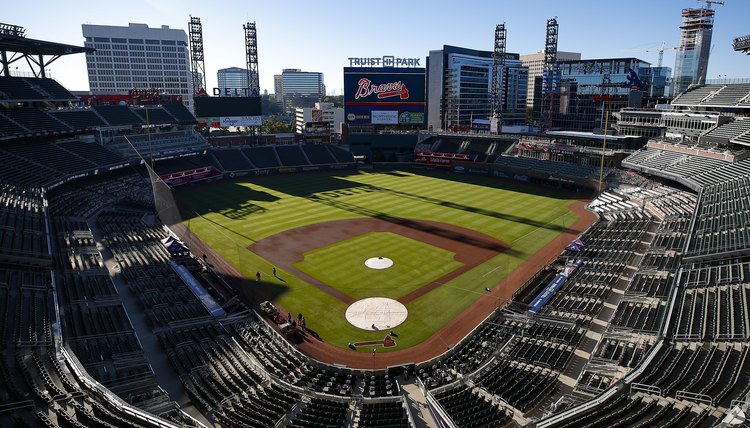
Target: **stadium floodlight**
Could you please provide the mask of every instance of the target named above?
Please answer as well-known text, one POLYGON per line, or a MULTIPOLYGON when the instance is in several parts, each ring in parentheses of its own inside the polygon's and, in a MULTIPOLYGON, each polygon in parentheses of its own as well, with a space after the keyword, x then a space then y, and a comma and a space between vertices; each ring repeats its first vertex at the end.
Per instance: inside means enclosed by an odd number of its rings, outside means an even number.
POLYGON ((18 37, 25 37, 25 31, 24 27, 5 23, 0 23, 0 35, 6 35, 18 37))

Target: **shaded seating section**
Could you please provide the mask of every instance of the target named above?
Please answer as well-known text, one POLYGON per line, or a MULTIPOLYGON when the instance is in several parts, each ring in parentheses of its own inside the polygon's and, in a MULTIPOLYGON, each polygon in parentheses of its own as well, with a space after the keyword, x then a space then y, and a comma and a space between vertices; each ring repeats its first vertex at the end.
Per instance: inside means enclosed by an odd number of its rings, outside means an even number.
POLYGON ((163 108, 177 120, 176 124, 185 125, 191 125, 197 123, 196 119, 193 115, 183 104, 179 103, 171 103, 163 106, 163 108))
POLYGON ((9 136, 25 134, 29 132, 27 129, 12 121, 6 117, 1 114, 3 110, 0 110, 0 136, 9 136))
POLYGON ((221 408, 216 410, 214 414, 215 420, 223 426, 234 427, 245 427, 262 428, 271 427, 285 415, 300 398, 298 394, 284 389, 271 383, 270 386, 259 387, 235 398, 222 403, 221 408))
POLYGON ((251 169, 255 169, 255 167, 240 149, 234 148, 223 149, 218 148, 211 150, 211 153, 217 160, 222 170, 227 171, 238 171, 251 169))
MULTIPOLYGON (((45 95, 37 91, 29 85, 28 81, 37 79, 28 79, 21 77, 2 76, 0 79, 0 99, 7 100, 17 100, 24 101, 43 100, 47 98, 45 95)), ((76 99, 72 95, 68 99, 76 99)))
POLYGON ((200 153, 198 154, 190 155, 177 158, 163 160, 154 164, 154 169, 159 175, 163 175, 193 170, 201 168, 210 167, 218 170, 219 166, 214 157, 209 154, 204 154, 200 153))
POLYGON ((133 107, 133 112, 141 118, 145 125, 173 124, 177 124, 178 120, 161 107, 155 108, 141 108, 133 107))
POLYGON ((43 183, 61 178, 63 173, 47 168, 30 160, 0 149, 0 176, 4 183, 10 183, 21 186, 37 186, 43 183))
POLYGON ((307 159, 304 153, 298 145, 284 145, 275 147, 278 157, 281 162, 282 166, 303 166, 310 165, 310 163, 307 159))
POLYGON ((85 158, 70 152, 62 149, 55 144, 47 143, 41 144, 15 144, 11 146, 4 146, 4 150, 8 151, 45 167, 66 175, 82 172, 96 168, 97 164, 91 162, 85 158))
POLYGON ((206 149, 209 147, 204 138, 197 133, 191 130, 184 131, 164 132, 155 132, 148 134, 138 134, 123 136, 118 136, 112 139, 113 140, 105 145, 127 159, 147 159, 184 153, 188 153, 206 149))
POLYGON ((287 423, 284 427, 291 428, 318 428, 346 426, 347 412, 350 404, 343 402, 339 402, 318 398, 312 398, 293 419, 291 423, 287 423))
MULTIPOLYGON (((503 167, 508 167, 517 170, 533 171, 546 174, 554 174, 568 177, 584 179, 598 179, 600 173, 600 169, 594 166, 555 161, 534 159, 530 158, 507 156, 499 156, 495 159, 494 164, 503 167)), ((605 169, 605 176, 609 170, 605 169)))
POLYGON ((353 155, 348 151, 336 146, 328 145, 323 146, 326 147, 336 159, 340 163, 353 163, 354 159, 353 155))
POLYGON ((462 387, 440 393, 434 396, 451 418, 456 426, 469 428, 478 427, 500 427, 511 421, 512 414, 508 411, 476 393, 471 390, 467 387, 462 387))
POLYGON ((74 154, 80 158, 86 159, 96 165, 94 166, 105 166, 117 164, 121 164, 126 161, 124 158, 98 143, 89 143, 76 140, 72 141, 60 142, 55 145, 60 148, 74 154))
POLYGON ((48 266, 50 256, 48 251, 45 224, 45 218, 43 212, 43 193, 36 189, 19 187, 9 184, 1 184, 0 189, 0 261, 18 263, 30 266, 48 266))
POLYGON ((62 109, 58 110, 52 110, 46 111, 49 115, 66 124, 73 130, 84 130, 107 126, 107 124, 96 114, 94 110, 88 109, 62 109))
POLYGON ((0 113, 7 118, 27 129, 32 133, 68 132, 72 131, 70 127, 51 116, 46 111, 30 108, 16 108, 12 109, 1 109, 0 113))
POLYGON ((77 98, 54 79, 46 78, 28 78, 23 78, 23 80, 38 92, 42 93, 47 98, 51 100, 76 100, 77 98))
POLYGON ((304 145, 300 146, 309 160, 311 164, 321 165, 337 163, 337 161, 326 147, 321 145, 304 145))
POLYGON ((361 409, 359 413, 358 427, 363 428, 408 428, 409 424, 406 413, 405 405, 403 401, 387 402, 375 402, 363 401, 361 409))
POLYGON ((258 168, 272 168, 281 166, 273 146, 263 146, 262 147, 246 148, 241 149, 248 159, 258 168))
POLYGON ((132 126, 136 125, 138 126, 145 125, 145 122, 137 115, 133 111, 129 106, 121 106, 96 106, 92 108, 111 126, 132 126))
POLYGON ((144 181, 142 177, 129 168, 107 174, 107 178, 95 177, 85 178, 55 189, 47 195, 50 203, 50 210, 53 214, 63 216, 73 216, 87 218, 101 209, 118 205, 125 205, 131 207, 151 208, 154 202, 151 186, 144 181))

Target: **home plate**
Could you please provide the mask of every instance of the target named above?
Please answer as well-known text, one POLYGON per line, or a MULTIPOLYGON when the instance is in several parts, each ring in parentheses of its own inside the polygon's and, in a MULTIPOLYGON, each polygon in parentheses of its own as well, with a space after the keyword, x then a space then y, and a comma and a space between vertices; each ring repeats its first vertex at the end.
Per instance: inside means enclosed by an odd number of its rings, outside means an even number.
POLYGON ((348 307, 345 315, 348 322, 356 327, 370 331, 391 329, 399 325, 405 321, 409 312, 406 307, 396 300, 382 297, 370 297, 355 302, 348 307))
POLYGON ((390 267, 394 264, 392 260, 388 258, 382 257, 376 257, 365 260, 365 264, 366 266, 373 269, 385 269, 390 267))

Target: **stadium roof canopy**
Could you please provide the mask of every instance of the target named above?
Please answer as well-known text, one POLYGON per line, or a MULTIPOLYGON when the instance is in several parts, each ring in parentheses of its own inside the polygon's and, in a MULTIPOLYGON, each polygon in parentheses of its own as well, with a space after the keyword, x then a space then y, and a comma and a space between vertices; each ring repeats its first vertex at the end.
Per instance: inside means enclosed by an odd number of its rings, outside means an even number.
POLYGON ((25 59, 37 77, 45 77, 45 67, 63 55, 92 52, 96 49, 27 38, 23 36, 24 31, 22 27, 0 23, 0 72, 0 76, 10 76, 10 64, 21 59, 25 59), (52 57, 45 60, 45 56, 52 57), (7 54, 12 53, 11 57, 7 54), (34 70, 38 67, 38 71, 34 70))

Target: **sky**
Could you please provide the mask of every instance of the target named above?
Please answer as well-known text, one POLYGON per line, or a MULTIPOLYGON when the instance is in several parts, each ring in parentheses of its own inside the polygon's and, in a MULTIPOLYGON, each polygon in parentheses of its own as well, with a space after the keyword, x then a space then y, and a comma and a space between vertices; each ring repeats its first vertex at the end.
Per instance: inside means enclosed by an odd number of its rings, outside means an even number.
MULTIPOLYGON (((202 19, 207 87, 217 87, 217 69, 245 66, 244 32, 242 24, 256 22, 261 91, 273 92, 273 76, 287 67, 323 73, 328 94, 341 94, 343 85, 343 67, 348 66, 348 57, 381 57, 385 55, 408 58, 425 58, 429 52, 449 45, 493 51, 495 25, 505 23, 507 31, 507 52, 530 54, 544 49, 546 19, 556 17, 559 25, 558 50, 580 52, 584 58, 637 57, 656 65, 658 53, 632 51, 659 47, 664 42, 669 46, 679 46, 680 9, 701 6, 703 2, 691 0, 452 0, 384 0, 370 1, 296 0, 274 1, 263 0, 227 1, 160 0, 98 1, 79 0, 59 1, 26 0, 15 7, 4 7, 2 22, 22 26, 26 29, 26 37, 83 46, 81 24, 126 26, 130 23, 144 23, 157 28, 163 25, 186 30, 190 15, 202 19)), ((724 0, 725 6, 715 6, 716 14, 707 79, 750 77, 750 56, 732 51, 732 39, 750 33, 747 21, 750 11, 750 0, 724 0)), ((51 76, 70 90, 89 90, 84 54, 63 56, 50 65, 51 76)), ((675 52, 665 51, 663 65, 674 68, 675 52)), ((20 72, 28 68, 19 61, 14 64, 20 72)))

